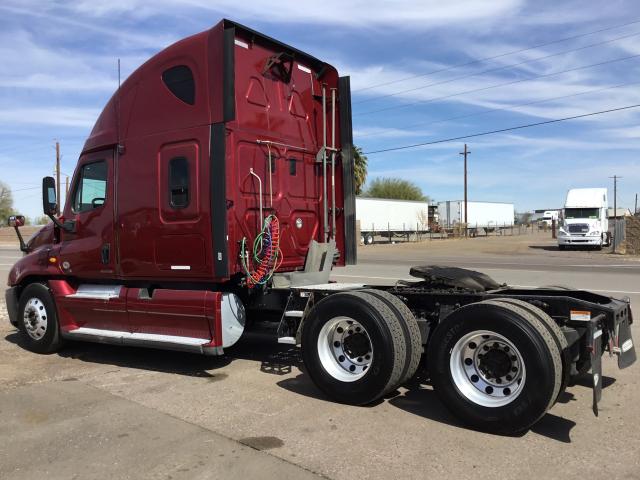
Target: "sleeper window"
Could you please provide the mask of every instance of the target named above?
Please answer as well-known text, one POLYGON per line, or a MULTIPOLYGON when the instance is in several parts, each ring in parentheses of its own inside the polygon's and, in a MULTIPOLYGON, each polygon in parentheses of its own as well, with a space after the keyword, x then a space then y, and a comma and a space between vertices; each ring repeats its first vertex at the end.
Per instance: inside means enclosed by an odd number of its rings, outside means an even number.
POLYGON ((171 208, 178 209, 188 207, 190 198, 189 191, 189 167, 187 158, 183 157, 177 157, 170 160, 169 165, 169 201, 171 208))
POLYGON ((180 100, 190 105, 194 105, 195 101, 195 84, 193 74, 189 67, 183 65, 179 65, 165 70, 162 75, 162 80, 170 91, 180 100))
POLYGON ((104 160, 87 164, 82 167, 77 185, 75 191, 73 201, 73 211, 77 213, 91 210, 104 205, 106 199, 107 181, 107 163, 104 160))

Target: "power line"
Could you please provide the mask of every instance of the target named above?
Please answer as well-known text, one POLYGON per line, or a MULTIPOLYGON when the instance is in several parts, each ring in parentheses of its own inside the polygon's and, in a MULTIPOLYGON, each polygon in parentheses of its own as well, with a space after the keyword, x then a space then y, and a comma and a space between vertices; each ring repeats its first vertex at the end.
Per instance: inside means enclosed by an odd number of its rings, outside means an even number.
POLYGON ((0 151, 0 155, 5 155, 9 156, 14 155, 18 153, 22 154, 23 153, 34 152, 32 151, 42 150, 46 148, 51 148, 50 144, 46 145, 34 145, 25 147, 22 145, 16 145, 12 147, 0 151))
POLYGON ((471 61, 453 65, 440 69, 399 79, 372 85, 359 89, 353 91, 354 93, 369 90, 377 87, 384 86, 431 75, 487 61, 547 46, 559 43, 618 28, 635 24, 640 23, 640 18, 629 22, 615 25, 601 29, 592 31, 563 38, 508 52, 471 61))
POLYGON ((41 189, 41 186, 34 186, 36 187, 23 188, 19 189, 11 190, 12 193, 24 191, 30 190, 41 189))
MULTIPOLYGON (((483 115, 500 111, 515 111, 514 109, 521 107, 539 104, 547 102, 569 98, 603 91, 633 85, 637 85, 640 81, 636 81, 594 89, 576 93, 527 102, 513 105, 506 107, 501 107, 488 109, 478 112, 439 119, 431 121, 415 123, 408 125, 404 125, 397 127, 400 129, 409 129, 420 126, 426 126, 460 119, 483 115)), ((365 134, 359 134, 357 138, 369 137, 377 134, 377 131, 365 134)))
POLYGON ((395 147, 367 152, 364 152, 365 155, 369 155, 386 152, 408 149, 417 147, 443 143, 482 136, 527 128, 555 123, 598 115, 608 113, 631 109, 640 107, 640 103, 632 105, 604 110, 595 112, 539 122, 522 125, 489 131, 449 138, 395 147))
POLYGON ((450 83, 467 78, 508 69, 550 58, 603 45, 608 43, 612 43, 620 40, 640 35, 640 31, 622 36, 576 48, 566 50, 523 61, 516 63, 492 68, 478 72, 463 75, 449 79, 394 92, 362 100, 353 104, 360 104, 379 100, 415 91, 434 86, 450 83))
POLYGON ((495 84, 483 87, 429 99, 412 102, 359 113, 354 113, 353 116, 357 116, 370 114, 417 105, 418 104, 425 104, 466 94, 489 90, 495 88, 516 84, 533 80, 586 69, 618 62, 640 57, 640 54, 633 55, 605 61, 596 63, 545 74, 537 75, 528 78, 515 80, 498 84, 495 84))

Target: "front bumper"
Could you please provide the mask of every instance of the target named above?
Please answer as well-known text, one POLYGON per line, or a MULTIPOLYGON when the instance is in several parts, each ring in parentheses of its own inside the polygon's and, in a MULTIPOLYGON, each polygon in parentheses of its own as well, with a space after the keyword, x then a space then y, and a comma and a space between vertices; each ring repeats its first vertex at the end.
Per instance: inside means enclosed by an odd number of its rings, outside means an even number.
POLYGON ((18 326, 18 313, 18 287, 9 287, 5 292, 5 299, 10 323, 17 328, 18 326))
POLYGON ((601 236, 564 236, 558 235, 558 245, 590 245, 597 246, 602 244, 602 240, 601 236))

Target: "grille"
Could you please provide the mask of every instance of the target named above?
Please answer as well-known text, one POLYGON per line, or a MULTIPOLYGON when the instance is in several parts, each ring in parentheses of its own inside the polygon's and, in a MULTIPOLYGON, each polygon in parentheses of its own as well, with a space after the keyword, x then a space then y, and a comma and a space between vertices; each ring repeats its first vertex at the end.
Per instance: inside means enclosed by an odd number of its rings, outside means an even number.
POLYGON ((589 229, 589 228, 588 224, 573 224, 568 226, 570 234, 571 233, 588 233, 589 229))

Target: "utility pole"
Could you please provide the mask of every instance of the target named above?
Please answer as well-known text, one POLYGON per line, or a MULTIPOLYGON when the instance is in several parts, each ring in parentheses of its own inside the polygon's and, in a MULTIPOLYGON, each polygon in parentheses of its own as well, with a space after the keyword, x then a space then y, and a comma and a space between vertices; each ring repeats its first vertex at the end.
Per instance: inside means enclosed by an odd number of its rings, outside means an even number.
POLYGON ((69 176, 67 175, 65 179, 65 205, 68 200, 69 188, 69 176))
POLYGON ((613 253, 616 253, 616 234, 618 221, 617 214, 617 180, 623 178, 619 176, 615 175, 608 178, 613 178, 614 182, 614 221, 613 242, 612 240, 613 246, 613 253))
POLYGON ((459 153, 464 156, 464 214, 465 232, 465 236, 468 236, 468 228, 467 205, 468 201, 467 194, 467 157, 471 152, 468 150, 466 142, 464 145, 464 151, 459 153))
POLYGON ((637 208, 638 200, 638 195, 636 192, 635 197, 634 215, 638 213, 638 206, 637 208))
POLYGON ((60 196, 61 198, 60 189, 61 184, 60 181, 60 146, 58 141, 56 141, 56 190, 58 198, 57 199, 57 214, 60 215, 60 196))

